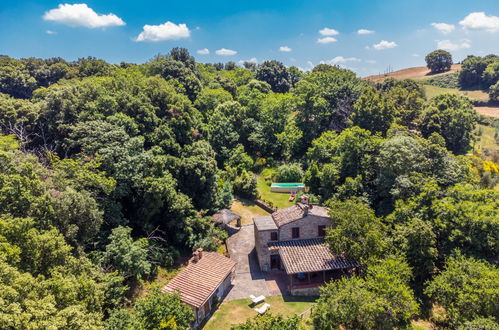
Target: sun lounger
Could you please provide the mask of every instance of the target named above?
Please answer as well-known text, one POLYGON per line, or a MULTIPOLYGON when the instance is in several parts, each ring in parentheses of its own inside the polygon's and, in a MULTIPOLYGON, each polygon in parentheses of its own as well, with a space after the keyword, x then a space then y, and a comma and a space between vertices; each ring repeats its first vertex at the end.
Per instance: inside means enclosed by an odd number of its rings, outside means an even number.
POLYGON ((261 315, 262 315, 270 308, 270 304, 266 303, 259 308, 255 308, 254 310, 260 314, 261 315))
POLYGON ((249 296, 252 301, 255 305, 260 303, 264 301, 265 300, 265 296, 261 295, 257 297, 253 296, 255 295, 251 295, 249 296))

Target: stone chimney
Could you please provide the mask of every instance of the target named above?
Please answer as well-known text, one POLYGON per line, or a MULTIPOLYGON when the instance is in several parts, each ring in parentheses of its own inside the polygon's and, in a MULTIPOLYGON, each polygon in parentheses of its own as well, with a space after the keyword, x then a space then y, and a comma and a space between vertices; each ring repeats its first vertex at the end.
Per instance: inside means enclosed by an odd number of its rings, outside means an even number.
POLYGON ((202 260, 201 259, 203 255, 203 250, 202 248, 198 248, 196 251, 198 255, 198 260, 202 260))
POLYGON ((309 207, 308 205, 304 205, 303 210, 304 216, 307 216, 309 211, 309 207))
POLYGON ((191 259, 188 261, 191 263, 196 263, 202 258, 203 254, 203 250, 202 248, 198 248, 195 252, 193 252, 191 259))
POLYGON ((188 261, 191 263, 197 263, 199 260, 199 256, 198 251, 194 251, 196 252, 193 252, 191 259, 188 261))

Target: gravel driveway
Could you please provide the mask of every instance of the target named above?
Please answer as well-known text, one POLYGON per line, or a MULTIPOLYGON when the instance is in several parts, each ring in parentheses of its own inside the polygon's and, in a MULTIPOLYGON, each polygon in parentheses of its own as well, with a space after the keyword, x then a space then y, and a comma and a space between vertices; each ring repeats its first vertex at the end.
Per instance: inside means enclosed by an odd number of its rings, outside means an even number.
POLYGON ((270 295, 264 275, 260 270, 257 259, 255 247, 254 234, 254 225, 243 225, 238 233, 231 236, 227 241, 227 246, 230 258, 237 263, 235 273, 232 289, 224 300, 232 300, 236 299, 247 298, 251 295, 259 296, 260 295, 268 296, 270 295))

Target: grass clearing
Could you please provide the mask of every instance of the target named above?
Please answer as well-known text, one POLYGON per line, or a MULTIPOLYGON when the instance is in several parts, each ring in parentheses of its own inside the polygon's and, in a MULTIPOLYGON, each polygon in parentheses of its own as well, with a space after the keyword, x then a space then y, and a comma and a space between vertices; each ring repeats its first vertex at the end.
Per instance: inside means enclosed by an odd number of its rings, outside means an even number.
POLYGON ((466 96, 472 100, 483 102, 488 102, 490 96, 485 92, 481 90, 462 90, 455 88, 446 88, 430 85, 424 85, 425 92, 428 99, 430 99, 441 94, 446 93, 461 95, 466 96))
POLYGON ((479 134, 479 139, 476 143, 475 145, 475 149, 479 149, 482 150, 486 149, 493 150, 497 150, 498 146, 498 145, 495 139, 495 131, 494 127, 486 125, 480 124, 478 125, 477 126, 477 134, 479 134))
POLYGON ((477 139, 474 143, 473 148, 481 153, 484 159, 497 162, 497 156, 499 148, 499 144, 496 140, 495 135, 495 127, 488 125, 478 124, 475 132, 477 139))
MULTIPOLYGON (((230 329, 231 326, 246 322, 247 319, 256 316, 258 312, 254 311, 254 306, 250 306, 251 302, 249 299, 240 299, 236 300, 228 301, 222 303, 206 324, 203 329, 208 330, 217 330, 230 329)), ((315 303, 316 297, 303 297, 281 296, 266 297, 266 302, 271 305, 269 312, 273 314, 281 314, 285 316, 291 316, 295 314, 299 314, 305 311, 315 303)))
POLYGON ((237 214, 241 216, 241 225, 249 224, 253 223, 253 217, 260 216, 266 216, 270 214, 259 207, 252 201, 242 198, 236 198, 233 202, 231 206, 231 210, 237 214))

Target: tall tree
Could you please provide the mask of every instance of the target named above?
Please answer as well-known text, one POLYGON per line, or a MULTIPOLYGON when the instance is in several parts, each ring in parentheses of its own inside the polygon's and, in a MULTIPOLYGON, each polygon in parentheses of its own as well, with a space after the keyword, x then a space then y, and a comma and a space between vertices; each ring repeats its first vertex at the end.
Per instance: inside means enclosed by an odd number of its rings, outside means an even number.
POLYGON ((273 92, 280 93, 284 93, 288 92, 291 87, 291 81, 290 76, 286 67, 280 62, 274 60, 272 61, 266 61, 259 65, 256 74, 256 79, 267 82, 271 87, 273 92))
POLYGON ((499 308, 499 301, 497 298, 499 294, 499 271, 496 266, 473 258, 467 258, 459 254, 447 260, 444 270, 431 281, 425 291, 433 300, 443 306, 448 314, 453 325, 459 324, 460 322, 469 321, 479 317, 493 316, 497 319, 499 308))
POLYGON ((473 133, 478 117, 471 103, 466 97, 452 94, 442 94, 429 101, 425 106, 421 119, 421 131, 424 137, 428 137, 435 132, 441 135, 446 141, 447 148, 457 154, 462 154, 469 150, 473 137, 473 133))
POLYGON ((381 257, 385 251, 386 247, 386 243, 383 236, 383 226, 379 218, 375 216, 374 212, 369 206, 362 202, 354 200, 349 200, 345 201, 331 201, 327 204, 330 210, 329 215, 334 225, 327 229, 326 240, 332 252, 337 255, 345 254, 349 257, 362 263, 370 262, 381 257))
POLYGON ((452 55, 448 52, 444 50, 439 49, 432 52, 426 55, 425 59, 427 66, 431 71, 433 73, 441 72, 450 70, 453 63, 452 59, 452 55))
POLYGON ((400 258, 389 257, 368 269, 366 277, 355 276, 332 281, 324 287, 312 313, 314 327, 318 329, 336 329, 340 328, 353 329, 385 329, 405 327, 409 325, 411 319, 418 312, 418 305, 408 284, 411 277, 410 267, 400 258))

